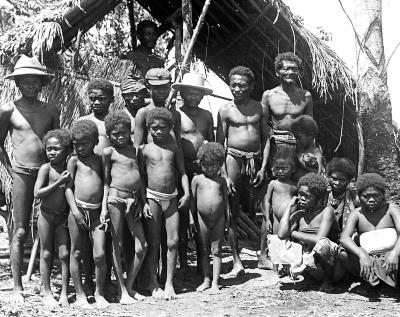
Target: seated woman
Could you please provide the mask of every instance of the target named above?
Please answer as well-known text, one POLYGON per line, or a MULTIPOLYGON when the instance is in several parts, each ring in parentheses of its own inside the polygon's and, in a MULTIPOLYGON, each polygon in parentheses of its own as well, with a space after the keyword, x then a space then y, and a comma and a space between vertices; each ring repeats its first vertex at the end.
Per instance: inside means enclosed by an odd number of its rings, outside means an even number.
POLYGON ((299 267, 291 267, 292 272, 299 273, 303 271, 318 281, 322 281, 321 290, 326 291, 332 291, 332 282, 340 280, 344 276, 344 271, 335 255, 338 247, 334 242, 338 240, 338 228, 332 208, 323 206, 323 203, 327 187, 327 183, 324 177, 315 173, 309 173, 300 178, 298 185, 298 196, 293 198, 289 204, 281 220, 278 231, 278 235, 280 239, 289 239, 301 244, 303 248, 303 264, 299 267))
POLYGON ((350 183, 355 175, 355 167, 352 161, 346 158, 338 158, 334 157, 326 166, 326 171, 330 184, 330 190, 328 194, 327 205, 333 209, 337 223, 341 231, 345 227, 348 217, 359 203, 355 194, 350 189, 350 183))
POLYGON ((400 252, 400 208, 397 204, 385 202, 385 184, 384 180, 380 175, 373 173, 368 173, 360 176, 357 181, 356 186, 360 201, 361 206, 350 214, 340 240, 343 247, 339 253, 340 259, 348 271, 355 276, 360 276, 372 286, 376 286, 382 281, 391 286, 397 287, 397 275, 400 252), (355 231, 358 235, 352 238, 355 231))
POLYGON ((317 124, 314 119, 310 116, 306 115, 301 115, 292 122, 291 129, 293 134, 296 138, 296 149, 298 160, 295 177, 298 181, 299 178, 307 173, 312 172, 319 174, 323 171, 323 155, 322 151, 319 146, 316 145, 315 140, 318 133, 318 128, 317 124))

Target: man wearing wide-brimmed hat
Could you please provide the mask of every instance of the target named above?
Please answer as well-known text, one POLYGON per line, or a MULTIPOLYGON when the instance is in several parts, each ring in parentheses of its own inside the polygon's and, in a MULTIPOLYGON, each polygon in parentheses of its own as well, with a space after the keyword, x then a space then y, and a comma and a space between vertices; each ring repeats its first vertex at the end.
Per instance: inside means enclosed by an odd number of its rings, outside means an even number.
MULTIPOLYGON (((205 95, 211 95, 212 89, 206 86, 206 79, 200 74, 194 73, 188 73, 183 76, 182 82, 173 84, 172 88, 180 92, 181 97, 184 101, 183 105, 179 110, 181 117, 181 139, 182 147, 185 163, 185 168, 190 182, 196 174, 202 173, 199 163, 197 161, 197 153, 201 145, 206 141, 214 141, 215 139, 213 128, 214 128, 212 114, 208 111, 198 107, 205 95)), ((187 269, 187 230, 189 223, 189 214, 188 210, 180 211, 180 234, 179 251, 180 265, 182 269, 187 269)), ((200 271, 200 240, 196 236, 196 244, 198 263, 198 268, 200 271)))
POLYGON ((23 302, 21 274, 24 244, 28 235, 29 225, 33 199, 33 190, 39 168, 46 160, 45 150, 42 141, 43 135, 52 129, 59 128, 59 117, 56 107, 40 101, 37 96, 53 76, 47 72, 46 68, 40 63, 36 57, 29 57, 22 55, 15 65, 13 72, 4 78, 14 80, 22 96, 15 101, 0 105, 0 161, 7 169, 13 179, 12 199, 13 207, 12 217, 14 226, 11 247, 11 265, 14 282, 14 289, 13 300, 17 302, 23 302), (13 148, 13 159, 11 163, 4 146, 4 141, 9 131, 13 148))

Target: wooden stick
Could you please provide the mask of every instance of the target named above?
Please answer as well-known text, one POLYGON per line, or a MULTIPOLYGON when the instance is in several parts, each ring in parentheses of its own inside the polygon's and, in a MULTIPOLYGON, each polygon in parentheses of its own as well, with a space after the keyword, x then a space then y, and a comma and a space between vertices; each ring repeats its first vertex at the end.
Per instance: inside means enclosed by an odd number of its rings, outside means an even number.
POLYGON ((30 281, 31 279, 32 274, 35 260, 38 249, 39 243, 39 235, 37 232, 34 243, 32 247, 31 254, 30 258, 26 275, 27 281, 30 281))
POLYGON ((240 211, 239 216, 246 224, 247 225, 258 235, 262 234, 261 233, 260 229, 259 229, 247 215, 240 211))
POLYGON ((238 234, 239 236, 245 239, 249 238, 246 232, 238 226, 237 225, 238 234))
POLYGON ((247 225, 240 217, 237 220, 238 227, 239 225, 243 231, 244 230, 246 232, 250 239, 257 241, 261 238, 248 226, 247 225))
MULTIPOLYGON (((187 49, 189 48, 190 40, 193 34, 192 12, 192 1, 190 0, 182 0, 182 16, 183 20, 182 35, 182 42, 183 54, 185 57, 187 49)), ((189 64, 192 59, 192 55, 190 52, 189 54, 188 60, 189 64)), ((181 70, 184 72, 187 70, 183 69, 181 70)))

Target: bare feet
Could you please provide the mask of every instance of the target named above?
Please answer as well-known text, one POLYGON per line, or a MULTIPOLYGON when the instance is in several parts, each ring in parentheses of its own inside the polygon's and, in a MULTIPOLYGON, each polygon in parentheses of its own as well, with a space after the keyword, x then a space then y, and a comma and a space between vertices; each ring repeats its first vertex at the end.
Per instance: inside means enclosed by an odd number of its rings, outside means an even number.
POLYGON ((145 298, 146 297, 133 290, 129 291, 131 290, 128 290, 128 293, 130 296, 131 297, 138 301, 143 301, 145 298))
POLYGON ((131 297, 128 293, 123 293, 120 298, 119 301, 120 304, 125 305, 130 305, 135 303, 135 299, 131 297))
POLYGON ((234 265, 233 269, 226 275, 229 277, 233 277, 233 278, 241 276, 245 274, 245 271, 243 267, 241 266, 236 266, 234 265))
POLYGON ((164 298, 164 292, 161 288, 157 287, 159 288, 155 288, 151 291, 152 297, 153 297, 157 299, 161 299, 164 298))
POLYGON ((94 308, 93 306, 89 304, 86 298, 87 297, 80 297, 82 298, 77 298, 73 305, 74 307, 86 310, 93 310, 94 308))
POLYGON ((209 279, 208 280, 204 280, 204 281, 201 285, 196 288, 197 293, 198 292, 202 292, 211 287, 211 283, 209 279))
POLYGON ((164 299, 167 300, 171 300, 177 298, 177 296, 173 287, 173 285, 169 285, 167 284, 165 285, 164 294, 164 299))
POLYGON ((220 286, 217 284, 212 284, 209 294, 212 295, 219 294, 220 292, 220 286))
POLYGON ((319 290, 319 291, 327 293, 332 293, 334 289, 334 288, 331 282, 329 281, 323 281, 323 282, 320 287, 319 290))
POLYGON ((258 268, 261 269, 267 270, 271 270, 273 269, 273 265, 271 261, 268 259, 266 255, 262 255, 259 257, 258 268))
POLYGON ((24 302, 24 298, 22 292, 23 291, 14 291, 11 296, 9 300, 10 303, 17 304, 23 304, 24 302))
POLYGON ((45 294, 42 301, 45 307, 51 309, 58 308, 59 306, 59 304, 55 299, 52 294, 45 294))
POLYGON ((60 295, 59 301, 58 302, 61 307, 69 307, 68 297, 65 295, 60 295))
POLYGON ((110 304, 104 297, 104 296, 97 294, 95 294, 96 305, 97 309, 104 309, 110 306, 110 304))

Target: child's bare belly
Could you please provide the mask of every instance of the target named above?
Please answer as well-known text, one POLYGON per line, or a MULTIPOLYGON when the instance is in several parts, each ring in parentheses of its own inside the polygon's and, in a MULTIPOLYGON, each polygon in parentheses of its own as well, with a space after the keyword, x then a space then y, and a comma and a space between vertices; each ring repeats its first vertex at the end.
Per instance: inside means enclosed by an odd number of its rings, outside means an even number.
POLYGON ((198 196, 197 199, 197 209, 198 213, 205 223, 208 224, 213 225, 217 223, 221 218, 222 217, 224 217, 224 206, 222 196, 221 199, 213 202, 209 202, 210 196, 204 197, 198 196))
POLYGON ((102 182, 100 178, 94 177, 91 179, 86 177, 82 180, 79 180, 79 177, 76 177, 75 182, 75 198, 84 202, 91 203, 98 203, 102 201, 103 191, 103 186, 102 182))

